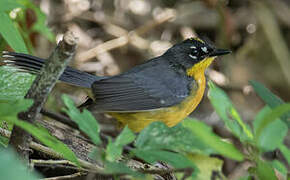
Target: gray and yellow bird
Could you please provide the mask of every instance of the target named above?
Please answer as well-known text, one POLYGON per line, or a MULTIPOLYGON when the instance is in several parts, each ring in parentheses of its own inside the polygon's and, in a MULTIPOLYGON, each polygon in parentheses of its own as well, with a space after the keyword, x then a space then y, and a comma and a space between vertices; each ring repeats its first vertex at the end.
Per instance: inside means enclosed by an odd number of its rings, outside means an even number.
MULTIPOLYGON (((88 89, 91 91, 93 102, 89 108, 102 112, 108 113, 119 121, 122 125, 126 125, 137 133, 153 121, 162 121, 170 127, 175 125, 193 112, 201 100, 204 94, 206 84, 205 73, 206 68, 210 65, 217 56, 228 54, 230 50, 218 49, 197 38, 190 38, 173 46, 162 55, 149 60, 142 64, 137 66, 126 72, 119 75, 108 77, 102 77, 96 76, 68 67, 64 71, 59 80, 73 85, 88 89)), ((3 52, 3 60, 4 64, 14 66, 20 70, 35 74, 39 72, 45 61, 46 60, 26 54, 11 52, 3 52)))

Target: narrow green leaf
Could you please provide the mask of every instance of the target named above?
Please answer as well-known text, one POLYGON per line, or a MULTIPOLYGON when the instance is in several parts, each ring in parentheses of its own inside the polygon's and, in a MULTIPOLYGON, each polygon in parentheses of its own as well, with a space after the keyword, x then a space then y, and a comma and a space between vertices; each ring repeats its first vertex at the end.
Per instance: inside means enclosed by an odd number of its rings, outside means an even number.
POLYGON ((273 167, 279 171, 282 175, 286 177, 287 175, 287 169, 284 164, 277 160, 275 160, 271 162, 272 167, 273 167))
POLYGON ((266 114, 264 118, 262 119, 260 124, 259 125, 256 129, 256 137, 255 135, 256 141, 260 138, 262 131, 271 123, 279 118, 283 115, 289 112, 290 112, 290 105, 288 102, 287 104, 283 104, 277 107, 270 112, 266 114))
POLYGON ((84 109, 82 113, 75 107, 74 103, 67 95, 63 95, 62 97, 63 101, 67 108, 62 110, 65 111, 73 121, 77 123, 80 129, 89 136, 96 146, 97 145, 101 142, 99 135, 100 130, 99 125, 94 117, 88 110, 84 109))
POLYGON ((24 53, 28 53, 28 51, 22 37, 17 29, 14 25, 12 21, 6 13, 2 12, 0 12, 0 19, 1 23, 0 28, 0 33, 6 41, 15 51, 24 53))
MULTIPOLYGON (((283 100, 274 94, 267 88, 262 84, 256 81, 249 81, 249 82, 254 89, 257 94, 269 107, 273 109, 274 108, 280 105, 286 103, 283 100)), ((290 128, 290 121, 289 121, 286 119, 290 117, 290 113, 289 113, 285 115, 280 118, 287 124, 288 128, 290 128)))
POLYGON ((118 136, 115 141, 114 143, 118 146, 123 146, 128 144, 134 141, 135 137, 135 134, 126 126, 118 136))
POLYGON ((110 138, 109 141, 109 142, 106 148, 106 158, 107 160, 112 162, 116 160, 122 155, 123 147, 123 146, 128 144, 134 141, 135 137, 135 134, 126 126, 120 134, 116 139, 115 142, 112 142, 110 138))
POLYGON ((16 153, 14 153, 12 149, 0 148, 0 169, 1 179, 6 180, 36 180, 41 179, 41 176, 34 171, 29 170, 20 160, 17 156, 16 153))
MULTIPOLYGON (((262 152, 271 151, 279 147, 283 142, 284 138, 287 134, 288 129, 286 124, 282 121, 278 119, 269 124, 265 128, 260 136, 257 140, 257 144, 262 150, 262 152)), ((262 125, 263 121, 263 119, 273 110, 266 106, 257 114, 253 123, 254 128, 254 132, 256 133, 258 128, 262 125)))
POLYGON ((125 165, 125 164, 121 162, 115 163, 117 162, 105 162, 105 168, 104 168, 106 173, 111 174, 127 174, 131 175, 135 177, 142 178, 144 177, 144 175, 138 172, 134 171, 125 165))
POLYGON ((290 164, 290 150, 283 144, 281 144, 280 147, 279 147, 282 153, 286 159, 289 164, 290 164))
POLYGON ((220 154, 232 159, 239 161, 242 161, 244 157, 243 158, 243 154, 240 151, 236 149, 234 145, 230 143, 223 140, 212 132, 211 128, 204 123, 194 119, 192 119, 186 118, 182 123, 182 125, 190 130, 196 136, 202 141, 209 146, 215 150, 220 154))
POLYGON ((73 162, 78 166, 78 162, 76 157, 74 153, 64 144, 56 138, 55 137, 50 135, 48 131, 44 128, 36 126, 33 125, 27 122, 20 120, 18 120, 17 115, 19 112, 26 111, 32 104, 32 100, 26 99, 22 99, 22 100, 3 102, 0 103, 0 120, 9 122, 14 124, 22 128, 26 131, 28 132, 32 135, 42 143, 51 148, 60 154, 65 158, 73 162))
POLYGON ((259 179, 264 180, 264 179, 271 180, 277 180, 277 178, 275 174, 274 170, 269 163, 259 160, 258 159, 257 166, 257 174, 259 179))
POLYGON ((274 108, 284 103, 282 99, 281 99, 277 96, 274 94, 262 84, 256 81, 252 81, 254 80, 250 81, 249 82, 254 89, 255 91, 269 107, 274 108))
POLYGON ((196 176, 196 173, 199 171, 195 164, 191 161, 185 156, 181 154, 167 151, 159 150, 148 150, 137 149, 133 150, 133 152, 136 156, 142 159, 151 164, 160 161, 167 162, 167 163, 176 168, 188 168, 190 167, 194 169, 194 174, 193 172, 192 176, 196 176))
MULTIPOLYGON (((75 154, 63 143, 49 133, 46 129, 42 127, 38 127, 24 121, 19 121, 21 120, 14 119, 13 122, 16 125, 22 128, 26 131, 30 133, 32 135, 42 143, 49 147, 63 156, 64 158, 69 160, 79 166, 79 163, 75 154)), ((9 118, 8 118, 8 119, 12 120, 9 118)))
POLYGON ((158 149, 169 149, 173 151, 182 152, 190 152, 194 153, 211 154, 216 152, 211 148, 199 140, 196 136, 191 133, 191 131, 179 124, 176 126, 170 128, 161 122, 154 122, 141 131, 136 140, 135 145, 137 148, 147 150, 153 149, 151 150, 158 149))
POLYGON ((117 158, 119 158, 121 156, 122 152, 122 146, 118 146, 112 142, 111 137, 108 142, 108 145, 106 147, 106 160, 110 162, 113 162, 117 160, 117 158))
POLYGON ((250 140, 253 139, 253 135, 250 128, 246 125, 240 117, 238 113, 231 102, 231 101, 225 93, 225 92, 216 86, 211 82, 208 83, 210 88, 208 95, 209 98, 213 106, 218 114, 224 122, 227 128, 237 137, 242 141, 250 140))

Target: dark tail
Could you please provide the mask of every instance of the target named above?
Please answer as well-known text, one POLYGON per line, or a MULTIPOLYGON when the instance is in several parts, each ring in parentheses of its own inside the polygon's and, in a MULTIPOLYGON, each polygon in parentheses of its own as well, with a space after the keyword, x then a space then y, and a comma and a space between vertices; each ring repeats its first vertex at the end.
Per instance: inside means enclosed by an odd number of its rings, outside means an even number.
MULTIPOLYGON (((2 64, 15 67, 20 71, 22 72, 26 72, 32 74, 38 74, 43 65, 45 61, 45 59, 41 59, 41 58, 21 53, 9 52, 4 51, 2 55, 3 62, 1 63, 0 61, 0 65, 2 64)), ((85 72, 80 71, 70 67, 66 67, 65 71, 64 72, 59 79, 61 81, 77 86, 88 88, 90 88, 92 83, 99 80, 103 79, 106 77, 101 77, 95 76, 85 72)))

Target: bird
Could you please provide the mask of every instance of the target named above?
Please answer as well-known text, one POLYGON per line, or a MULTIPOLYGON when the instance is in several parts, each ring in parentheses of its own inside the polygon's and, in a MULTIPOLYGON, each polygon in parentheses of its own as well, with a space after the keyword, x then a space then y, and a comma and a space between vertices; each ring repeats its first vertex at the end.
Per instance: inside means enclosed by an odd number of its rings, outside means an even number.
MULTIPOLYGON (((196 37, 192 37, 178 43, 169 48, 164 54, 146 61, 142 64, 136 66, 126 72, 113 76, 96 76, 73 68, 68 66, 58 80, 79 87, 87 89, 93 101, 88 101, 89 109, 99 112, 103 112, 112 116, 120 123, 122 127, 127 126, 135 132, 139 132, 153 122, 160 121, 171 127, 176 125, 194 111, 203 98, 206 86, 205 70, 209 67, 217 56, 225 55, 232 52, 226 49, 219 49, 212 45, 196 37)), ((18 70, 33 74, 39 73, 46 60, 41 58, 26 54, 13 52, 4 51, 2 54, 2 64, 10 66, 14 66, 18 70)))

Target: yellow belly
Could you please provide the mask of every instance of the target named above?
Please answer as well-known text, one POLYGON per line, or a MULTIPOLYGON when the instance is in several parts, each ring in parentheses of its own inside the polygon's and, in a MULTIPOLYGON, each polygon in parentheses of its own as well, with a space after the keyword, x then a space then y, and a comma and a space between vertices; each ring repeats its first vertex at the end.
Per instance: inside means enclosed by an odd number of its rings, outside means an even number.
POLYGON ((171 127, 174 126, 188 116, 197 106, 200 102, 203 96, 205 88, 206 81, 203 72, 195 76, 195 79, 198 79, 197 84, 195 84, 191 91, 190 95, 181 103, 172 107, 164 108, 156 110, 139 112, 123 113, 108 113, 112 116, 118 120, 123 126, 128 125, 129 128, 136 132, 140 131, 144 128, 151 123, 156 121, 160 121, 164 122, 167 126, 171 127))

